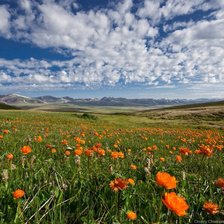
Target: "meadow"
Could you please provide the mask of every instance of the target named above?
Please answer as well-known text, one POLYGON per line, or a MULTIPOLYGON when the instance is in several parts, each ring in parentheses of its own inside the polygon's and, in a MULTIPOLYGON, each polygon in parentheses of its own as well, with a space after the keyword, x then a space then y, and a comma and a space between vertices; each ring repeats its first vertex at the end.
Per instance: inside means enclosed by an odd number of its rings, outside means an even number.
POLYGON ((21 223, 67 224, 84 223, 92 224, 105 223, 155 223, 159 224, 190 223, 220 223, 224 218, 224 135, 221 127, 223 120, 211 121, 209 126, 209 120, 203 120, 203 126, 200 126, 200 118, 195 118, 189 122, 181 117, 176 120, 151 117, 140 114, 131 115, 127 114, 106 114, 86 115, 69 112, 50 112, 1 110, 0 115, 0 172, 1 176, 0 195, 0 224, 21 223))

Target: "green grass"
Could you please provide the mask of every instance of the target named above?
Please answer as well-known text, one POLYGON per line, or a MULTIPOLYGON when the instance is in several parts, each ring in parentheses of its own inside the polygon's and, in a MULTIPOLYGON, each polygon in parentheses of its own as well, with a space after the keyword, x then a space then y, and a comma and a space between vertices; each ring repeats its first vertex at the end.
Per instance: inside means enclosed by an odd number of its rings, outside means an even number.
POLYGON ((160 223, 166 224, 175 223, 192 223, 196 220, 200 221, 213 220, 218 221, 224 218, 223 214, 210 215, 203 209, 203 205, 206 200, 219 204, 220 210, 224 210, 223 203, 223 195, 221 189, 214 186, 214 181, 224 175, 224 149, 218 150, 224 140, 223 131, 215 128, 210 129, 202 126, 200 130, 183 120, 167 120, 159 119, 155 120, 145 117, 129 115, 93 114, 83 115, 79 113, 67 112, 9 111, 1 111, 0 116, 0 136, 4 137, 0 141, 0 172, 2 176, 0 188, 0 223, 42 223, 46 224, 71 223, 132 223, 126 216, 128 209, 136 212, 138 217, 133 223, 160 223), (180 217, 168 210, 161 200, 165 192, 174 191, 184 197, 189 206, 186 216, 180 217), (165 171, 176 177, 178 181, 176 189, 166 190, 162 187, 157 185, 155 180, 156 174, 160 171, 165 171), (108 184, 117 177, 134 179, 135 185, 130 185, 119 193, 112 190, 108 184), (193 152, 203 144, 214 150, 210 158, 205 155, 197 155, 193 152), (12 194, 17 189, 25 190, 25 196, 20 199, 14 200, 12 194), (81 143, 83 154, 79 157, 74 155, 74 150, 79 149, 77 137, 86 141, 81 143), (111 159, 111 151, 119 151, 124 153, 124 158, 111 159), (32 148, 32 152, 24 156, 20 150, 24 145, 28 145, 32 148), (179 150, 182 147, 190 148, 192 154, 182 155, 179 150), (100 148, 105 150, 105 156, 100 156, 95 147, 97 143, 101 144, 100 148), (85 149, 95 149, 92 158, 85 155, 85 149), (157 145, 157 150, 153 151, 153 156, 148 154, 147 148, 157 145), (10 161, 6 159, 7 153, 12 153, 15 157, 10 161), (175 161, 176 155, 181 155, 183 160, 179 163, 175 161), (130 169, 131 164, 137 165, 137 170, 130 169), (36 141, 37 136, 43 137, 41 142, 36 141), (149 167, 150 175, 145 172, 145 167, 149 167), (63 140, 67 141, 69 145, 62 145, 63 140), (71 152, 70 156, 65 155, 66 150, 71 152), (152 161, 150 167, 147 161, 151 158, 152 161), (159 161, 161 157, 165 158, 164 162, 159 161), (56 153, 52 153, 52 148, 56 149, 56 153), (9 130, 8 134, 3 130, 9 130))

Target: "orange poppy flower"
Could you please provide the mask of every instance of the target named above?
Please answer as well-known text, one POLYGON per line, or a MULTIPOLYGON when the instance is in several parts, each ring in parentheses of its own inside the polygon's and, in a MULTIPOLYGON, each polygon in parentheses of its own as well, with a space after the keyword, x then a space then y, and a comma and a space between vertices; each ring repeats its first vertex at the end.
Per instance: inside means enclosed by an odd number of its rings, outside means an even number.
POLYGON ((2 137, 4 136, 0 135, 0 140, 4 138, 2 137))
POLYGON ((118 153, 116 151, 111 153, 111 158, 115 159, 118 158, 118 153))
POLYGON ((224 188, 224 178, 218 178, 215 182, 215 186, 222 188, 224 188))
POLYGON ((130 167, 132 170, 136 170, 137 168, 137 166, 133 164, 131 164, 130 167))
POLYGON ((120 158, 124 158, 124 154, 121 152, 119 152, 115 151, 111 153, 111 158, 115 159, 120 158))
POLYGON ((64 145, 68 145, 68 141, 65 139, 64 139, 60 142, 64 145))
POLYGON ((165 193, 164 199, 162 199, 163 204, 170 210, 176 214, 176 215, 181 216, 185 216, 186 214, 186 210, 190 209, 189 208, 189 205, 186 203, 185 198, 178 196, 175 192, 171 192, 169 193, 165 193))
POLYGON ((126 214, 128 219, 130 220, 134 220, 137 219, 137 214, 136 213, 132 211, 128 211, 126 214))
POLYGON ((120 158, 124 158, 124 153, 122 152, 118 152, 119 159, 120 158))
POLYGON ((120 190, 123 190, 127 188, 128 187, 128 183, 129 183, 127 179, 119 178, 115 178, 115 179, 111 181, 109 185, 112 190, 116 192, 120 190))
POLYGON ((81 139, 78 137, 74 137, 74 140, 78 143, 80 143, 81 139))
POLYGON ((83 152, 82 149, 76 149, 74 152, 75 155, 80 156, 82 153, 83 152))
POLYGON ((51 151, 52 153, 56 153, 58 151, 54 148, 52 148, 51 151))
POLYGON ((26 155, 32 152, 32 150, 30 146, 24 146, 21 148, 21 152, 25 155, 26 155))
POLYGON ((102 147, 102 143, 97 143, 96 142, 95 147, 100 148, 102 147))
POLYGON ((5 134, 8 134, 9 132, 9 130, 3 130, 4 135, 5 134))
POLYGON ((50 144, 46 144, 46 148, 51 149, 52 147, 52 145, 50 144))
POLYGON ((130 178, 128 178, 128 183, 132 185, 135 185, 135 183, 134 179, 130 178))
POLYGON ((22 198, 25 194, 25 192, 23 190, 19 189, 17 189, 17 190, 13 192, 13 198, 16 199, 22 198))
POLYGON ((42 142, 42 137, 40 136, 37 137, 37 142, 42 142))
POLYGON ((85 144, 85 140, 82 139, 78 137, 75 137, 74 139, 77 143, 81 144, 85 144))
POLYGON ((99 136, 99 133, 95 132, 94 133, 95 136, 99 136))
POLYGON ((85 140, 81 140, 80 143, 81 144, 85 144, 85 140))
POLYGON ((179 155, 176 156, 176 161, 179 162, 183 161, 182 160, 182 157, 179 155))
POLYGON ((201 154, 201 150, 197 149, 199 150, 195 150, 194 153, 198 155, 199 154, 201 154))
POLYGON ((98 152, 97 153, 101 156, 105 156, 105 150, 104 149, 100 149, 96 151, 98 152))
POLYGON ((66 156, 70 156, 71 152, 68 150, 67 149, 64 153, 66 156))
POLYGON ((166 159, 162 157, 161 156, 160 161, 164 162, 165 160, 166 159))
POLYGON ((224 147, 223 145, 218 145, 216 146, 217 150, 221 151, 224 147))
MULTIPOLYGON (((198 151, 197 149, 198 153, 199 154, 203 154, 209 157, 213 154, 213 147, 210 147, 212 146, 202 144, 201 146, 200 144, 200 148, 198 151)), ((196 150, 194 151, 196 152, 196 150)))
POLYGON ((14 156, 12 156, 14 155, 10 153, 6 155, 6 157, 8 160, 12 160, 14 156))
POLYGON ((86 156, 91 157, 93 155, 94 151, 90 149, 86 149, 88 150, 85 150, 85 155, 88 155, 86 156))
POLYGON ((156 183, 161 186, 162 186, 167 189, 171 189, 176 188, 176 184, 177 182, 175 177, 165 172, 158 172, 156 175, 156 183))
POLYGON ((189 148, 184 147, 180 147, 179 150, 180 153, 184 155, 188 155, 193 153, 192 152, 189 148))
POLYGON ((208 146, 203 148, 202 147, 202 152, 203 154, 208 156, 209 157, 213 154, 213 150, 208 146))
POLYGON ((219 211, 219 206, 217 204, 210 202, 205 202, 203 206, 204 210, 210 214, 214 215, 218 213, 219 211))
POLYGON ((158 145, 154 145, 152 146, 153 150, 157 150, 158 147, 156 146, 158 145))

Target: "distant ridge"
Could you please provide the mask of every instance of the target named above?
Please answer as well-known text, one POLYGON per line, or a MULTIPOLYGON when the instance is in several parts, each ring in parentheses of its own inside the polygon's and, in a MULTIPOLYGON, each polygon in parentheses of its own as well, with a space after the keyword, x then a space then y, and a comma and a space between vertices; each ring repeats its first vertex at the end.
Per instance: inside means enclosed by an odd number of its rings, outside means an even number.
POLYGON ((39 100, 29 97, 16 94, 9 94, 7 95, 0 95, 0 102, 7 103, 5 104, 11 105, 28 104, 40 103, 44 103, 43 101, 39 100))
POLYGON ((138 99, 129 99, 121 97, 116 98, 114 97, 104 97, 100 99, 96 98, 80 98, 76 99, 68 96, 62 97, 58 97, 47 95, 49 96, 32 97, 28 97, 16 94, 10 94, 8 95, 0 95, 0 102, 10 105, 21 106, 32 106, 30 105, 36 106, 46 104, 71 104, 79 106, 106 106, 129 107, 140 107, 173 106, 203 103, 221 101, 221 99, 197 99, 193 100, 183 99, 163 99, 165 98, 159 99, 148 98, 138 99))

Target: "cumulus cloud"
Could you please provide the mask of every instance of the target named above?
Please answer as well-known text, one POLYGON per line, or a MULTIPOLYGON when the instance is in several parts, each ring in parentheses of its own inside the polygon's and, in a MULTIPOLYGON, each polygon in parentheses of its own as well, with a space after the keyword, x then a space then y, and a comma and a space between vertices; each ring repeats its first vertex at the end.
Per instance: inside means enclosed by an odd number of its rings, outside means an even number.
POLYGON ((186 28, 182 30, 178 30, 174 31, 171 35, 171 39, 172 39, 177 42, 184 42, 187 44, 195 40, 209 40, 213 41, 222 40, 224 39, 224 33, 222 32, 221 32, 224 28, 224 19, 217 19, 219 20, 205 21, 201 21, 192 26, 186 28))
MULTIPOLYGON (((170 20, 177 16, 190 14, 198 10, 209 10, 210 8, 214 8, 215 4, 211 4, 207 5, 205 0, 191 0, 187 1, 183 0, 153 0, 145 0, 144 3, 143 7, 139 8, 136 14, 142 18, 146 18, 150 19, 151 23, 156 24, 161 22, 164 20, 170 20)), ((217 8, 221 7, 220 2, 219 5, 217 8)))
POLYGON ((28 0, 21 0, 20 3, 20 7, 26 11, 29 12, 31 11, 31 2, 28 0))
POLYGON ((10 14, 6 6, 0 6, 0 32, 2 35, 6 35, 7 38, 9 32, 10 26, 10 14))
POLYGON ((82 86, 110 86, 139 84, 145 86, 168 86, 191 85, 224 83, 224 60, 224 36, 222 31, 224 27, 224 6, 222 0, 209 1, 203 0, 192 0, 188 1, 182 0, 146 0, 141 4, 135 4, 134 0, 125 0, 116 5, 105 8, 94 8, 85 12, 76 2, 69 0, 43 0, 43 2, 23 0, 19 2, 18 9, 11 10, 4 5, 0 6, 0 35, 19 42, 24 41, 35 45, 41 48, 52 48, 59 53, 68 54, 71 59, 62 61, 52 60, 39 60, 35 59, 23 60, 19 59, 11 60, 0 59, 0 82, 3 86, 9 83, 24 86, 57 88, 67 86, 71 87, 82 86), (188 15, 198 12, 201 17, 195 20, 188 15))

